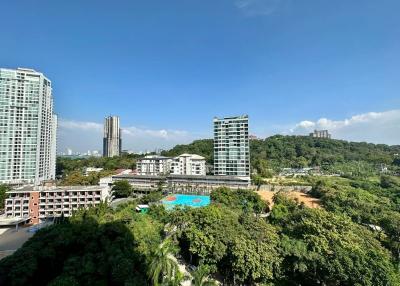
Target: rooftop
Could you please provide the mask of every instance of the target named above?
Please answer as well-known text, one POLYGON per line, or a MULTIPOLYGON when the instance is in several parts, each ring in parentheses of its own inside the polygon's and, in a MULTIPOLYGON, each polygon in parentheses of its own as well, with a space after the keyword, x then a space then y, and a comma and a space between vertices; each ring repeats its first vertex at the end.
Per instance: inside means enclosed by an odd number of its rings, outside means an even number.
POLYGON ((24 193, 29 192, 50 191, 67 191, 71 190, 90 191, 101 190, 104 188, 102 187, 97 185, 93 186, 51 186, 47 187, 43 186, 36 187, 32 185, 29 185, 25 186, 13 189, 14 190, 7 191, 7 193, 24 193))

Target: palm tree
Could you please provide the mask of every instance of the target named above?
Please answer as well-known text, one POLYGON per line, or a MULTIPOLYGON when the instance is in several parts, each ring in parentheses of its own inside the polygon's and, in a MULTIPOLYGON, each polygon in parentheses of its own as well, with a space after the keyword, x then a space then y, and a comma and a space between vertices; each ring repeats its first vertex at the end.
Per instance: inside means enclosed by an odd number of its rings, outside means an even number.
POLYGON ((212 286, 217 285, 215 281, 213 279, 209 278, 210 270, 209 266, 202 264, 192 273, 193 280, 192 278, 192 285, 197 286, 212 286))
POLYGON ((173 281, 178 280, 179 275, 179 271, 177 261, 173 255, 175 247, 171 239, 167 239, 162 242, 154 253, 153 258, 149 266, 149 270, 148 274, 154 286, 169 284, 173 281))

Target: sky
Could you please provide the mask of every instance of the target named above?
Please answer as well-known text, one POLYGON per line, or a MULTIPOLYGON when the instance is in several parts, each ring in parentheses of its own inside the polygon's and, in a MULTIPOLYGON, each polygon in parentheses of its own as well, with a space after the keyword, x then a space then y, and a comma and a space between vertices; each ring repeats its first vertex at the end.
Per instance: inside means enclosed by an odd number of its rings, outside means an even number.
POLYGON ((263 138, 276 134, 297 135, 307 134, 314 129, 328 129, 336 139, 400 145, 400 0, 185 0, 133 1, 72 0, 66 1, 42 0, 3 1, 1 6, 0 67, 10 68, 27 67, 42 72, 52 81, 56 112, 59 117, 58 150, 63 153, 68 147, 74 151, 102 150, 102 123, 107 115, 119 115, 121 120, 123 149, 141 151, 170 148, 177 144, 190 142, 195 139, 212 137, 212 120, 215 115, 219 117, 248 114, 250 119, 250 133, 263 138))

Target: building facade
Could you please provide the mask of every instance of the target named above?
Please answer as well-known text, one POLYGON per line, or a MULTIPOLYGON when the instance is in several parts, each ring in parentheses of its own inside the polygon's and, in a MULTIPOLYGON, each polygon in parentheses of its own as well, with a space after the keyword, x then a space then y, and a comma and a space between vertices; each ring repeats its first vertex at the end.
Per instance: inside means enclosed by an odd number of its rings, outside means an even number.
POLYGON ((53 106, 52 85, 50 80, 45 77, 42 73, 29 69, 17 68, 19 69, 0 69, 0 182, 12 184, 39 184, 44 181, 55 179, 56 149, 57 123, 57 117, 54 113, 53 106))
POLYGON ((160 156, 156 155, 148 155, 143 158, 138 160, 137 161, 137 171, 139 175, 146 175, 155 176, 168 174, 170 170, 171 158, 169 157, 160 156))
POLYGON ((170 169, 170 174, 179 175, 201 175, 205 176, 206 174, 206 161, 204 157, 194 154, 183 154, 181 155, 176 157, 171 160, 170 169))
POLYGON ((110 116, 106 118, 105 119, 104 127, 103 148, 103 156, 106 157, 110 157, 119 156, 121 152, 122 148, 122 144, 120 124, 119 117, 115 116, 110 116))
POLYGON ((329 134, 328 130, 314 130, 314 132, 309 134, 311 135, 309 136, 316 138, 324 138, 331 139, 331 134, 329 134))
POLYGON ((162 187, 169 192, 180 192, 184 193, 189 192, 205 191, 210 192, 220 187, 228 187, 234 189, 246 189, 251 188, 250 180, 246 177, 220 176, 210 176, 188 175, 174 175, 172 174, 164 176, 150 176, 126 174, 124 175, 117 175, 112 177, 112 182, 127 180, 132 186, 135 193, 146 193, 157 190, 162 186, 162 187))
POLYGON ((231 176, 250 177, 250 158, 249 135, 248 115, 242 116, 221 118, 214 118, 214 175, 219 176, 231 176))
POLYGON ((30 223, 36 224, 50 218, 59 217, 63 215, 67 217, 72 215, 72 212, 81 208, 86 208, 97 205, 106 200, 109 196, 109 187, 90 186, 88 187, 83 186, 69 187, 41 187, 26 186, 7 192, 7 197, 5 201, 5 211, 6 217, 15 217, 30 218, 30 223))

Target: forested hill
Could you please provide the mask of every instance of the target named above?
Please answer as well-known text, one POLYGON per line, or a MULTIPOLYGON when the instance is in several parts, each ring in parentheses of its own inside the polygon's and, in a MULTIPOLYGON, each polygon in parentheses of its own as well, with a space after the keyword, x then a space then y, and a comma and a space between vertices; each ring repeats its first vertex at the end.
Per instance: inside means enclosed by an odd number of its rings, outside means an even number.
MULTIPOLYGON (((383 164, 400 166, 400 156, 395 154, 400 154, 400 145, 392 146, 381 144, 375 144, 360 142, 349 142, 341 140, 314 138, 307 136, 288 136, 276 135, 262 140, 250 140, 252 165, 256 164, 260 160, 266 160, 271 167, 296 167, 317 166, 332 165, 353 162, 363 162, 372 165, 383 164)), ((206 139, 204 140, 198 140, 186 145, 178 145, 168 151, 164 151, 162 155, 171 156, 175 156, 184 153, 195 153, 204 156, 210 164, 213 159, 213 139, 206 139)))

